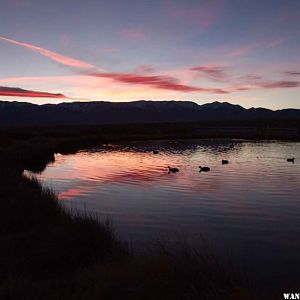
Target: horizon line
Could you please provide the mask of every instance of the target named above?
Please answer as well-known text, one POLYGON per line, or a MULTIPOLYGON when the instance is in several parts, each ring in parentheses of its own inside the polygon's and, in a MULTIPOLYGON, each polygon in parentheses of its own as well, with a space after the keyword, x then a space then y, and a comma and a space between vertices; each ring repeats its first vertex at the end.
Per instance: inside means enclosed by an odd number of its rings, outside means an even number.
MULTIPOLYGON (((35 105, 39 106, 50 105, 70 104, 75 103, 123 103, 144 102, 186 102, 193 103, 199 106, 216 103, 225 104, 229 104, 235 106, 239 106, 245 109, 265 109, 273 111, 283 110, 290 109, 296 110, 300 110, 300 108, 291 107, 274 109, 260 106, 256 107, 253 106, 248 108, 244 107, 243 105, 232 103, 228 101, 222 101, 214 100, 216 101, 202 103, 200 104, 195 101, 191 100, 172 100, 174 99, 168 100, 148 100, 144 99, 136 100, 116 101, 106 100, 100 100, 74 101, 70 101, 68 102, 64 101, 57 103, 36 103, 24 101, 11 100, 13 101, 5 100, 1 100, 0 98, 0 103, 2 102, 19 103, 23 103, 35 105)), ((72 97, 68 99, 72 100, 72 97)))

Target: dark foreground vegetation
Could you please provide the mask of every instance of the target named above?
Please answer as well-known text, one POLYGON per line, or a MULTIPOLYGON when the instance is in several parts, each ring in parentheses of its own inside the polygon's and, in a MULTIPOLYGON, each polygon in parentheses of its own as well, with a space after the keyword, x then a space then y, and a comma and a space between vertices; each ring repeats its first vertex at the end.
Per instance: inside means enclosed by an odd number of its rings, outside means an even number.
POLYGON ((260 299, 255 289, 247 280, 242 271, 223 258, 214 255, 212 250, 203 240, 197 249, 180 242, 173 246, 162 243, 156 243, 140 254, 131 249, 123 242, 118 239, 110 223, 88 215, 83 216, 73 212, 66 212, 60 205, 54 193, 44 188, 33 178, 27 178, 22 175, 24 169, 38 172, 43 170, 47 163, 53 161, 55 153, 71 153, 85 147, 107 143, 129 140, 202 137, 190 126, 166 124, 140 127, 133 125, 120 126, 84 127, 69 127, 6 129, 0 130, 0 299, 220 299, 260 299))

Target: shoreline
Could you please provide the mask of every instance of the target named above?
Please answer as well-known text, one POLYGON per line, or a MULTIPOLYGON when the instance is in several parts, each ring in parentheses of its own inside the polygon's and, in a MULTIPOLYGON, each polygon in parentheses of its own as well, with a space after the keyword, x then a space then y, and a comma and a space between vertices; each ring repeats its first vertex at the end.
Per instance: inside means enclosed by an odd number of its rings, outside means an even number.
POLYGON ((235 128, 233 133, 233 129, 223 128, 218 127, 217 132, 214 127, 199 127, 189 124, 153 124, 142 126, 131 125, 117 126, 79 126, 57 127, 32 127, 19 129, 15 128, 5 129, 0 127, 0 164, 2 167, 27 169, 35 171, 42 171, 47 163, 53 161, 55 153, 63 153, 61 154, 73 153, 81 149, 88 148, 102 144, 112 144, 136 141, 167 140, 209 140, 214 139, 218 140, 222 139, 245 140, 274 140, 291 141, 300 142, 300 129, 296 128, 287 128, 283 129, 273 128, 251 128, 245 133, 243 128, 235 128), (273 131, 277 134, 268 134, 273 131))

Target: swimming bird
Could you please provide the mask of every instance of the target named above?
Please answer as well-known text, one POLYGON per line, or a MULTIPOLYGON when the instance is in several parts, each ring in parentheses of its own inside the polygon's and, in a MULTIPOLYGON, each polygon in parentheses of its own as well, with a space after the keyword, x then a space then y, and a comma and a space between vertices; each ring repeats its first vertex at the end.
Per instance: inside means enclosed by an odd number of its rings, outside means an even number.
POLYGON ((227 160, 222 159, 222 166, 224 164, 228 164, 230 162, 227 160))
POLYGON ((200 169, 199 172, 204 171, 202 172, 206 172, 210 171, 210 168, 208 167, 203 167, 199 166, 200 169))
POLYGON ((179 169, 177 168, 173 168, 175 167, 171 168, 170 166, 168 166, 169 172, 167 173, 174 173, 179 172, 179 169))
POLYGON ((294 163, 295 158, 294 157, 293 158, 289 158, 288 157, 287 162, 290 162, 294 163))
POLYGON ((158 154, 160 152, 157 150, 153 150, 153 154, 158 154))

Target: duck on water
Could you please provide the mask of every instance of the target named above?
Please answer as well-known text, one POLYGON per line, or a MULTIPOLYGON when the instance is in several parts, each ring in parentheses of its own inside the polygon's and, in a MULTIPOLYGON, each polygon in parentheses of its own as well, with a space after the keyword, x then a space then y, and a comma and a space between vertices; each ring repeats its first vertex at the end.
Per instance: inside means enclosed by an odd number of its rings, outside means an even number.
POLYGON ((179 172, 179 169, 174 167, 170 168, 172 167, 168 166, 169 172, 167 173, 174 173, 179 172))
POLYGON ((203 167, 199 166, 200 169, 199 172, 203 172, 201 171, 206 172, 210 171, 210 168, 208 167, 203 167))
POLYGON ((288 157, 287 162, 292 162, 293 164, 295 160, 294 156, 293 158, 289 158, 288 157))

